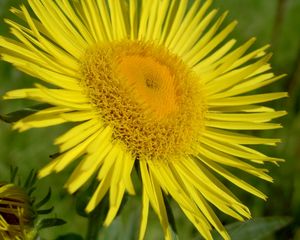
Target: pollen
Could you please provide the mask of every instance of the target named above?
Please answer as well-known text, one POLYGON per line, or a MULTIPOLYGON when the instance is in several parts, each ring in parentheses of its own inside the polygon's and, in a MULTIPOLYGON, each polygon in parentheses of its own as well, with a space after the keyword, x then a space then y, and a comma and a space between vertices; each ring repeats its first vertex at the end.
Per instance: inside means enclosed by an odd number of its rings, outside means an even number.
POLYGON ((153 43, 147 43, 136 41, 125 41, 112 43, 96 45, 87 50, 81 62, 80 79, 85 93, 105 124, 112 126, 113 132, 113 139, 122 143, 137 159, 152 160, 164 160, 180 158, 183 154, 193 154, 192 143, 199 140, 204 127, 204 117, 206 110, 205 98, 200 77, 189 69, 179 57, 171 53, 164 47, 157 46, 153 43))

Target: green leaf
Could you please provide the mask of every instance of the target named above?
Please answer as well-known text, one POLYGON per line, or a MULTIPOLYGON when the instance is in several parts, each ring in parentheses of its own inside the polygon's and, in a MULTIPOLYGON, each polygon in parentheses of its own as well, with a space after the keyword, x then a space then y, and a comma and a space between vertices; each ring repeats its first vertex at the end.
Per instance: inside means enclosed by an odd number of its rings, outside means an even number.
POLYGON ((37 209, 41 207, 49 201, 51 196, 51 188, 49 188, 47 195, 39 202, 34 206, 37 208, 37 209))
POLYGON ((18 121, 41 110, 51 107, 51 105, 47 104, 39 104, 37 105, 13 112, 9 113, 5 115, 0 115, 0 120, 1 120, 7 123, 13 123, 18 121))
POLYGON ((10 176, 11 174, 10 178, 10 182, 15 182, 16 176, 17 176, 18 168, 19 167, 15 167, 11 165, 10 166, 10 176))
POLYGON ((27 191, 28 196, 31 196, 32 194, 37 188, 33 186, 34 187, 29 188, 27 191))
POLYGON ((65 224, 66 222, 65 220, 58 218, 46 218, 48 219, 43 219, 38 225, 38 229, 40 230, 46 228, 58 226, 65 224))
POLYGON ((77 234, 71 233, 63 235, 62 235, 56 238, 55 240, 83 240, 83 237, 77 234))
MULTIPOLYGON (((230 235, 232 239, 233 240, 241 240, 245 239, 258 240, 262 240, 266 237, 288 225, 292 220, 290 217, 266 217, 262 218, 256 218, 243 222, 239 222, 231 224, 226 226, 226 228, 230 235)), ((221 240, 222 238, 215 232, 213 232, 213 239, 216 240, 221 240)))
POLYGON ((37 213, 40 215, 48 214, 52 212, 54 209, 53 205, 51 208, 41 210, 37 210, 37 213))
POLYGON ((30 173, 27 178, 24 185, 24 188, 27 189, 31 188, 35 183, 37 179, 36 176, 37 178, 37 174, 35 170, 33 168, 30 172, 30 173))

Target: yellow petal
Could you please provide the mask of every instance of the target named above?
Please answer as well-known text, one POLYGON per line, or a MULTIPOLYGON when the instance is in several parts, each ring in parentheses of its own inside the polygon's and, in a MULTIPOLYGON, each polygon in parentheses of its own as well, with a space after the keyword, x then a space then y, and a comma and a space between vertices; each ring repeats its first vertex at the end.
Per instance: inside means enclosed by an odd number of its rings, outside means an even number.
POLYGON ((260 94, 245 96, 234 97, 221 99, 211 100, 208 103, 209 106, 239 106, 244 105, 261 103, 279 99, 282 98, 286 97, 289 95, 285 92, 279 92, 277 93, 270 93, 260 94))
POLYGON ((138 240, 143 240, 146 232, 146 229, 148 220, 149 206, 149 199, 145 189, 143 189, 142 202, 142 209, 140 225, 139 236, 138 240))

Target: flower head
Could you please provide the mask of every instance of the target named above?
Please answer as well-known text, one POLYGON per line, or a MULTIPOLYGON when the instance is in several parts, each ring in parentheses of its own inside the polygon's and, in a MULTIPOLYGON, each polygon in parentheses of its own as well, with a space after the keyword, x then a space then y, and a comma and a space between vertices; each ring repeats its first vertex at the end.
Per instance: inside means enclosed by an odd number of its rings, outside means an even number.
POLYGON ((18 174, 18 168, 11 167, 11 183, 6 183, 0 182, 0 240, 30 240, 37 239, 40 230, 51 227, 62 225, 66 223, 65 221, 59 218, 41 218, 41 215, 46 215, 52 212, 54 208, 44 208, 50 199, 51 195, 51 188, 48 192, 41 200, 37 201, 36 197, 32 196, 36 188, 37 173, 33 170, 30 172, 23 185, 21 177, 18 174))
POLYGON ((46 127, 67 122, 75 123, 74 127, 54 141, 59 146, 60 154, 39 172, 40 177, 61 171, 78 158, 84 156, 65 185, 70 193, 76 192, 93 176, 97 177, 99 184, 86 208, 89 213, 99 204, 105 195, 109 193, 110 207, 104 224, 109 225, 116 216, 125 192, 136 194, 131 176, 134 164, 140 169, 143 192, 141 225, 139 239, 144 238, 150 204, 160 219, 166 239, 172 239, 163 194, 170 195, 178 204, 187 217, 206 239, 212 239, 210 231, 214 227, 224 239, 230 238, 211 207, 213 205, 223 212, 239 220, 250 218, 250 211, 217 178, 214 173, 227 179, 239 187, 265 200, 265 194, 229 172, 228 168, 236 168, 268 181, 273 181, 260 166, 266 162, 277 162, 281 159, 269 157, 253 149, 247 145, 275 145, 280 140, 255 137, 234 131, 239 130, 263 130, 279 128, 279 123, 268 123, 273 119, 285 115, 285 111, 278 111, 260 104, 285 97, 287 93, 273 93, 257 94, 250 92, 282 78, 274 76, 268 63, 270 55, 265 52, 268 46, 249 52, 253 39, 234 49, 235 39, 226 39, 236 25, 235 21, 221 29, 226 13, 215 19, 217 10, 207 11, 212 1, 194 1, 190 8, 187 0, 143 1, 131 0, 103 1, 87 0, 69 1, 58 0, 52 1, 28 0, 34 16, 23 6, 11 11, 23 20, 23 24, 6 19, 16 40, 2 37, 0 41, 2 58, 28 74, 38 78, 46 84, 37 84, 32 88, 14 90, 5 94, 4 99, 15 99, 24 98, 50 104, 47 108, 41 110, 16 122, 13 128, 22 131, 32 128, 46 127))
POLYGON ((0 183, 0 235, 1 239, 6 240, 12 240, 34 239, 29 236, 34 236, 33 232, 34 232, 33 224, 35 215, 33 210, 31 206, 30 199, 26 193, 23 189, 13 184, 8 184, 0 183))

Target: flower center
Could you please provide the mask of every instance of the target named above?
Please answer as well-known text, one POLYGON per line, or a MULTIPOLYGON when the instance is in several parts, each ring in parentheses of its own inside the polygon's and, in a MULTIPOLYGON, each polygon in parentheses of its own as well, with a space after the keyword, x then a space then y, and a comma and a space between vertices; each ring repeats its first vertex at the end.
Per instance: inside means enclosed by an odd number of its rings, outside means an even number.
POLYGON ((157 119, 161 119, 176 111, 177 106, 176 99, 177 98, 175 88, 174 77, 167 66, 162 65, 154 59, 150 57, 146 57, 135 55, 131 56, 126 56, 121 59, 117 69, 120 75, 120 83, 128 89, 131 89, 132 96, 139 102, 139 105, 143 107, 145 111, 148 110, 157 119))
POLYGON ((87 51, 83 59, 81 67, 81 82, 91 102, 104 122, 113 127, 113 138, 123 143, 129 151, 139 159, 151 160, 160 159, 164 160, 178 158, 184 154, 192 154, 191 144, 199 139, 204 126, 204 116, 206 109, 205 101, 200 80, 178 57, 172 54, 165 48, 149 43, 126 41, 115 43, 97 45, 87 51))

